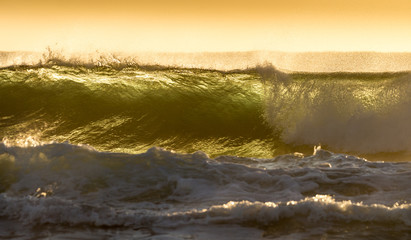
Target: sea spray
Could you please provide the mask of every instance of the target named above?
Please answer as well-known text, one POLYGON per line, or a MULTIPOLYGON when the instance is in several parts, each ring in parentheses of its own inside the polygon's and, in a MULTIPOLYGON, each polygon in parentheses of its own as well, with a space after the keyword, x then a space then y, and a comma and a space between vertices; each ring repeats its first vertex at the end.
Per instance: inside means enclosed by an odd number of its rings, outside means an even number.
POLYGON ((408 139, 411 129, 408 120, 411 113, 409 106, 410 100, 410 84, 411 75, 406 73, 402 75, 395 73, 365 74, 351 73, 319 74, 310 74, 293 74, 288 78, 275 78, 270 90, 267 103, 266 120, 275 128, 279 130, 283 141, 290 144, 301 145, 307 144, 309 145, 322 144, 337 150, 361 153, 370 153, 408 151, 411 143, 408 139))

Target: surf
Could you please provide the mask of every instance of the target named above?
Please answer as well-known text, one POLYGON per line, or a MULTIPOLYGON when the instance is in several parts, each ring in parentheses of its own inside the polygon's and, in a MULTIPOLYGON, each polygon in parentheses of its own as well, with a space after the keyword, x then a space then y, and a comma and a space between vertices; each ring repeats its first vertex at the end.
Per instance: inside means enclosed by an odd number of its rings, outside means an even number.
POLYGON ((305 238, 315 238, 319 233, 335 237, 346 236, 347 231, 354 237, 376 235, 406 237, 410 226, 410 205, 407 201, 410 193, 408 185, 411 175, 409 162, 398 163, 371 162, 354 156, 333 153, 317 147, 311 156, 292 154, 278 156, 272 159, 243 158, 232 156, 223 156, 212 158, 200 151, 189 154, 178 153, 155 147, 139 154, 101 152, 89 146, 64 143, 53 143, 27 147, 8 146, 2 143, 0 147, 0 179, 2 188, 0 195, 0 217, 5 226, 15 226, 1 229, 1 235, 17 237, 12 229, 18 229, 21 233, 33 236, 32 228, 41 229, 55 235, 64 234, 60 228, 69 229, 77 234, 95 232, 99 236, 99 229, 118 230, 124 235, 130 229, 147 237, 181 235, 186 231, 191 232, 196 231, 196 226, 211 234, 210 230, 222 226, 237 225, 236 230, 268 237, 287 236, 290 230, 295 231, 305 238), (381 226, 395 226, 394 229, 381 226), (365 225, 368 230, 363 232, 365 225))
POLYGON ((51 53, 43 61, 30 64, 16 64, 0 69, 0 191, 0 236, 7 238, 113 238, 236 239, 293 238, 308 239, 329 238, 408 238, 410 225, 410 161, 409 137, 410 71, 360 72, 319 72, 287 71, 270 63, 250 65, 244 68, 224 70, 213 68, 151 64, 146 65, 111 55, 91 61, 69 59, 51 53))
POLYGON ((44 66, 24 66, 1 69, 0 74, 0 87, 1 121, 0 136, 7 142, 18 142, 32 136, 42 142, 57 141, 69 141, 76 144, 88 144, 104 151, 111 151, 137 153, 145 151, 153 145, 183 152, 204 151, 212 156, 227 155, 237 155, 249 157, 270 157, 295 151, 309 153, 314 145, 321 144, 330 150, 347 152, 355 154, 372 154, 409 152, 411 143, 407 140, 411 130, 408 123, 411 112, 409 108, 410 96, 410 72, 360 73, 306 73, 302 72, 284 73, 269 64, 243 70, 221 71, 206 69, 193 69, 161 67, 151 68, 139 66, 118 67, 78 65, 71 66, 54 64, 44 66))

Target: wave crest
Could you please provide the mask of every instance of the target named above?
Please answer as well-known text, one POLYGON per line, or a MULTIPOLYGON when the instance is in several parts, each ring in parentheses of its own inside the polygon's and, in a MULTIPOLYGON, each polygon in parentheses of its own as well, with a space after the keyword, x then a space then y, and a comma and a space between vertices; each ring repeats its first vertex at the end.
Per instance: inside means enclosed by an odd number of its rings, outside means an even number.
POLYGON ((11 140, 18 138, 22 133, 39 136, 41 141, 67 141, 88 144, 102 150, 134 152, 142 152, 154 145, 187 152, 202 150, 212 155, 236 155, 260 157, 271 157, 281 154, 298 151, 306 153, 311 151, 312 146, 320 144, 329 149, 359 154, 394 152, 410 152, 411 143, 408 137, 411 132, 407 119, 411 118, 411 112, 408 107, 411 101, 410 73, 405 72, 385 73, 284 73, 268 63, 244 70, 220 71, 200 69, 157 67, 125 65, 115 60, 113 67, 92 65, 90 69, 85 65, 67 66, 51 53, 45 66, 1 69, 0 96, 1 113, 0 120, 0 136, 11 140))

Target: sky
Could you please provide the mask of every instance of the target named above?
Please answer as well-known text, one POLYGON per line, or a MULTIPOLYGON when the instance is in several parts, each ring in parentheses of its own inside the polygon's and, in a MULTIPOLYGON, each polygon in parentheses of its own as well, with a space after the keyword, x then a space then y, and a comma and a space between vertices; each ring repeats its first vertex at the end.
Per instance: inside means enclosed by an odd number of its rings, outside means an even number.
POLYGON ((48 46, 55 48, 62 48, 68 51, 93 51, 98 50, 119 51, 198 52, 271 50, 276 51, 306 52, 315 51, 368 51, 391 52, 411 52, 411 0, 405 0, 187 0, 99 0, 77 0, 67 1, 45 0, 0 0, 0 51, 42 51, 48 46))

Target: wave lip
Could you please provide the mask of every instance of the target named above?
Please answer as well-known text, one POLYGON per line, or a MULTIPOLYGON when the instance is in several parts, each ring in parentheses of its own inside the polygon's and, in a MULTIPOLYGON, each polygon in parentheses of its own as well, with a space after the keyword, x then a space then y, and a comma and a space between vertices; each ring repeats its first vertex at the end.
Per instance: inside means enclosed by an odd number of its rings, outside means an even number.
POLYGON ((96 66, 115 67, 123 67, 141 65, 183 67, 222 70, 244 69, 266 62, 276 66, 281 69, 286 69, 290 71, 315 72, 382 72, 389 71, 394 72, 411 70, 410 53, 389 53, 367 52, 308 52, 296 53, 261 51, 235 52, 183 53, 155 53, 143 52, 131 54, 127 53, 92 52, 86 53, 70 53, 61 49, 53 49, 49 47, 42 53, 34 52, 0 52, 0 67, 5 66, 33 66, 58 64, 69 66, 79 66, 92 67, 96 66))

